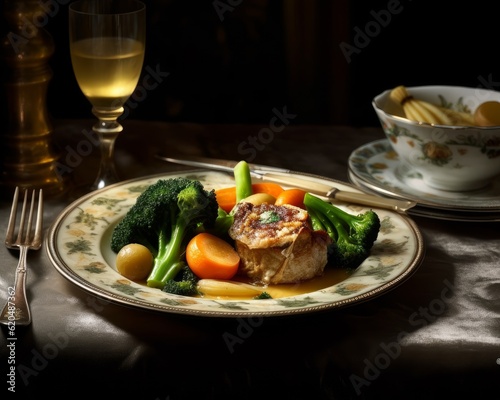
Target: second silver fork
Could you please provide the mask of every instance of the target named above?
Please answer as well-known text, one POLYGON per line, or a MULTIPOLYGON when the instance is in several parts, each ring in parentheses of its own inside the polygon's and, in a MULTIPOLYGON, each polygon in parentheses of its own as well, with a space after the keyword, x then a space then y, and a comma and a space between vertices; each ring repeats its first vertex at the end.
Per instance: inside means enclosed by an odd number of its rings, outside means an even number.
POLYGON ((42 243, 43 217, 43 192, 41 188, 39 192, 35 227, 33 232, 32 227, 35 214, 36 190, 32 190, 31 203, 28 215, 27 213, 28 195, 28 190, 25 191, 17 237, 15 239, 15 230, 19 192, 18 186, 15 191, 8 225, 5 243, 8 248, 19 248, 20 252, 18 265, 16 269, 14 286, 7 289, 7 301, 0 315, 0 323, 6 325, 29 325, 31 322, 31 314, 29 304, 27 300, 25 284, 26 283, 27 265, 26 261, 28 250, 36 250, 40 249, 42 243))

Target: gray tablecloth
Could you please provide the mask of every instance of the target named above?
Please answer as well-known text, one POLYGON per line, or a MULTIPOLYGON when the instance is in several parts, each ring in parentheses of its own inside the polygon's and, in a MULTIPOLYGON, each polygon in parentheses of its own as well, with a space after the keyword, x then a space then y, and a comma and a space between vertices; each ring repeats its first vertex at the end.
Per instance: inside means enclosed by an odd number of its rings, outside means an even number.
MULTIPOLYGON (((15 329, 15 341, 7 340, 9 331, 4 326, 0 340, 0 362, 3 373, 2 398, 12 395, 9 371, 15 365, 15 395, 30 398, 92 395, 101 398, 107 393, 114 398, 161 399, 255 399, 280 397, 290 399, 447 398, 497 393, 500 374, 500 305, 499 224, 450 221, 413 217, 424 237, 426 254, 421 266, 411 278, 390 292, 362 304, 321 313, 275 318, 231 319, 203 318, 152 312, 116 305, 87 293, 60 275, 49 260, 45 249, 29 253, 28 296, 31 302, 33 318, 32 326, 15 329), (237 339, 228 343, 228 336, 237 339)), ((174 155, 193 154, 244 160, 242 144, 257 138, 253 161, 347 181, 347 160, 351 152, 364 143, 383 138, 382 130, 375 128, 288 126, 279 132, 257 126, 207 126, 128 121, 116 145, 119 172, 124 179, 155 173, 183 169, 154 159, 158 151, 174 155)), ((64 155, 84 139, 82 129, 89 128, 93 121, 60 121, 54 135, 64 155)), ((13 282, 18 253, 0 246, 0 302, 4 301, 13 282)), ((70 184, 91 180, 96 171, 97 151, 83 159, 67 179, 70 184)), ((44 220, 46 229, 72 199, 69 191, 61 197, 47 200, 44 220)), ((0 232, 5 232, 10 203, 7 199, 0 206, 0 232)))

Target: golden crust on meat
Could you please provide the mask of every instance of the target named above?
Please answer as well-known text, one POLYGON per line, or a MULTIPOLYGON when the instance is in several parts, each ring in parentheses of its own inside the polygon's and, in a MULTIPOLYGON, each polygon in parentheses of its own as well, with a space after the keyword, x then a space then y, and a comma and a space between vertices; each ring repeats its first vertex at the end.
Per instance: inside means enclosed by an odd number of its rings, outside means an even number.
POLYGON ((233 224, 229 231, 231 238, 235 240, 237 250, 241 258, 239 273, 265 284, 294 283, 309 279, 322 274, 327 262, 327 247, 330 242, 330 238, 325 232, 312 230, 307 211, 300 208, 288 205, 278 206, 267 204, 256 206, 249 203, 241 203, 235 212, 233 224))

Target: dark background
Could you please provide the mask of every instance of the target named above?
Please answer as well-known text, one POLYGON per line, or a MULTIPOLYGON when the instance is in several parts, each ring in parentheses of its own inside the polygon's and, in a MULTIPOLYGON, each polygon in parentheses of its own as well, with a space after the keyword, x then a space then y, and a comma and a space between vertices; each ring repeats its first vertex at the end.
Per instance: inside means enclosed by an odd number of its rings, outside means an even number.
MULTIPOLYGON (((275 108, 295 114, 294 123, 327 124, 379 125, 370 102, 377 93, 400 84, 408 85, 445 84, 499 88, 500 75, 498 18, 488 1, 476 1, 463 8, 453 1, 403 0, 399 1, 297 0, 146 0, 148 11, 148 32, 144 76, 155 69, 167 73, 155 89, 136 94, 137 101, 127 109, 127 118, 208 123, 269 123, 275 108), (341 46, 356 50, 347 57, 341 46)), ((67 4, 59 4, 58 11, 52 16, 46 28, 53 37, 56 50, 50 61, 54 75, 50 84, 48 96, 49 111, 54 118, 91 118, 90 105, 82 95, 73 76, 68 49, 67 4)))

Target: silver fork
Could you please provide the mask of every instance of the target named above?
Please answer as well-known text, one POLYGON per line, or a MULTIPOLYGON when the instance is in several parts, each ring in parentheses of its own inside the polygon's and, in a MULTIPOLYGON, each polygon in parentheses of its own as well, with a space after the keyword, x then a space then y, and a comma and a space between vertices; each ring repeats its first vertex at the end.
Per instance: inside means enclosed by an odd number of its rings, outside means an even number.
POLYGON ((0 315, 0 323, 6 325, 29 325, 31 322, 31 314, 29 305, 27 300, 25 287, 27 270, 26 259, 28 250, 36 250, 40 249, 42 243, 43 217, 43 193, 42 189, 39 190, 36 220, 34 232, 32 228, 35 211, 36 195, 36 190, 32 191, 29 213, 27 216, 28 193, 28 189, 25 190, 23 204, 17 236, 15 239, 15 226, 16 222, 19 193, 19 187, 16 187, 15 191, 8 224, 5 245, 9 248, 19 248, 20 252, 18 264, 15 275, 15 282, 13 287, 9 287, 7 291, 8 295, 7 301, 0 315))

